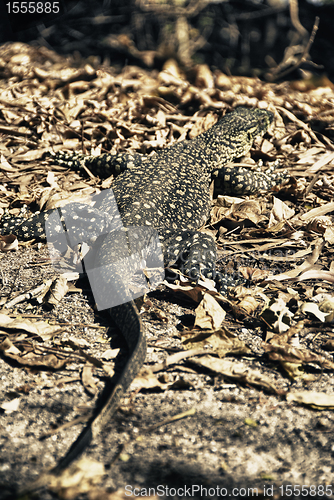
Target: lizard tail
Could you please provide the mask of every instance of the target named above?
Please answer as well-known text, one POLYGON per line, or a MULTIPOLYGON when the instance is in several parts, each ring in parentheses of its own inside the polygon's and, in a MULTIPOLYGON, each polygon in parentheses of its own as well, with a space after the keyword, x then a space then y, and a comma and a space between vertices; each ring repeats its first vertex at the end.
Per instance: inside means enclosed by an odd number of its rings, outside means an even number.
POLYGON ((106 426, 117 409, 123 396, 145 361, 146 353, 146 342, 140 317, 133 301, 120 305, 110 309, 110 313, 115 323, 120 329, 127 343, 130 354, 126 363, 112 391, 106 394, 102 399, 93 416, 77 439, 72 445, 64 457, 60 460, 55 468, 50 471, 56 475, 69 466, 72 462, 78 458, 95 437, 101 433, 106 426))
POLYGON ((95 437, 101 433, 106 426, 117 409, 123 396, 145 361, 146 353, 146 342, 140 317, 136 305, 131 301, 110 309, 110 314, 116 325, 121 331, 127 343, 129 351, 129 355, 127 361, 120 374, 113 389, 106 387, 102 395, 100 402, 93 415, 85 427, 76 440, 71 446, 63 458, 61 458, 56 466, 41 476, 33 483, 19 492, 19 497, 25 494, 30 493, 48 485, 52 477, 58 476, 76 460, 77 460, 84 451, 90 444, 95 437))

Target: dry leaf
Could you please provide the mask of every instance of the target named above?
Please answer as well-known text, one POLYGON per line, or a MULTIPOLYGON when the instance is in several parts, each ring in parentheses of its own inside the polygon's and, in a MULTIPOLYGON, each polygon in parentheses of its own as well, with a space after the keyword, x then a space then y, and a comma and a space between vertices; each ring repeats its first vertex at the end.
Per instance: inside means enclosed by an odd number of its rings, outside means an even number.
POLYGON ((86 363, 83 368, 82 370, 81 377, 83 385, 88 392, 93 395, 95 395, 97 391, 97 386, 94 380, 93 375, 93 365, 89 363, 86 363))
POLYGON ((101 359, 107 359, 105 360, 115 359, 118 354, 120 350, 119 348, 114 348, 116 349, 108 349, 101 355, 101 359))
POLYGON ((195 309, 196 315, 194 327, 198 327, 204 329, 218 329, 221 325, 225 318, 226 313, 212 296, 208 293, 204 293, 203 298, 196 310, 195 309))
POLYGON ((198 64, 195 68, 196 75, 195 78, 195 85, 200 88, 209 89, 213 89, 214 87, 214 80, 213 75, 208 65, 206 64, 198 64))
POLYGON ((102 477, 105 473, 104 465, 101 463, 85 457, 77 461, 68 468, 63 471, 60 476, 50 476, 50 489, 58 495, 62 500, 73 500, 82 494, 90 491, 94 485, 101 481, 102 477))
POLYGON ((329 340, 323 344, 321 346, 322 349, 328 351, 334 351, 334 339, 331 339, 329 340))
POLYGON ((1 235, 0 238, 0 251, 5 252, 14 251, 18 250, 18 240, 16 236, 12 234, 8 235, 1 235))
POLYGON ((307 391, 299 391, 297 392, 289 392, 286 397, 288 402, 294 402, 310 406, 315 409, 320 410, 334 410, 334 394, 328 394, 323 392, 307 391))
POLYGON ((270 340, 270 344, 273 345, 286 345, 294 336, 298 336, 301 331, 302 333, 302 331, 304 327, 304 321, 297 321, 299 322, 295 325, 289 328, 286 332, 273 335, 270 340))
MULTIPOLYGON (((225 299, 221 294, 216 291, 214 281, 207 279, 203 278, 199 280, 196 284, 192 283, 189 278, 185 278, 180 274, 180 281, 175 283, 170 283, 164 280, 163 284, 168 288, 173 290, 177 292, 181 292, 196 303, 198 304, 201 302, 204 293, 210 293, 219 302, 225 299)), ((176 273, 178 273, 177 270, 173 269, 176 273)))
POLYGON ((20 398, 15 398, 10 401, 6 402, 2 402, 0 405, 0 408, 7 414, 9 414, 18 410, 20 402, 20 398))
POLYGON ((175 284, 169 283, 165 281, 164 282, 165 286, 175 291, 179 291, 181 292, 197 303, 200 303, 203 297, 203 291, 202 287, 198 286, 193 286, 189 285, 189 282, 186 283, 182 282, 175 284))
POLYGON ((22 330, 36 335, 38 339, 46 341, 51 339, 54 335, 62 329, 61 327, 55 325, 51 325, 44 321, 39 321, 33 322, 27 319, 23 319, 19 317, 14 319, 4 314, 0 314, 0 327, 11 330, 22 330))
POLYGON ((307 312, 312 314, 320 320, 320 321, 325 322, 329 322, 333 321, 333 309, 330 311, 326 313, 321 311, 320 306, 320 305, 314 303, 308 302, 304 303, 303 303, 300 309, 302 312, 307 313, 307 312))
POLYGON ((161 363, 157 363, 154 365, 150 367, 151 371, 155 373, 159 371, 165 370, 170 366, 174 364, 177 364, 182 360, 193 356, 207 354, 208 352, 207 350, 199 349, 189 349, 191 350, 177 352, 169 356, 161 363))
POLYGON ((269 221, 268 226, 270 228, 278 224, 279 222, 287 220, 291 218, 295 213, 295 211, 287 206, 284 202, 275 197, 273 197, 273 207, 271 212, 269 221))
POLYGON ((133 390, 139 391, 143 389, 147 390, 150 389, 171 390, 174 389, 176 390, 181 389, 188 389, 192 386, 190 383, 179 378, 171 382, 165 383, 160 382, 153 373, 149 367, 143 367, 140 372, 131 384, 130 388, 133 390))
POLYGON ((223 357, 229 354, 234 354, 236 355, 249 353, 250 351, 243 341, 239 340, 237 336, 225 329, 220 329, 220 330, 208 332, 191 331, 182 333, 183 344, 185 349, 209 349, 218 354, 219 357, 223 357))
POLYGON ((40 353, 35 354, 34 349, 38 351, 38 347, 30 343, 26 343, 25 348, 20 344, 22 351, 18 350, 7 337, 0 345, 0 351, 2 351, 4 356, 8 357, 17 361, 20 365, 51 369, 56 370, 63 368, 67 363, 75 361, 69 356, 64 359, 58 359, 55 354, 48 354, 43 350, 39 349, 40 353))
MULTIPOLYGON (((232 291, 228 293, 228 297, 231 302, 231 307, 234 314, 237 317, 251 316, 261 306, 263 306, 264 301, 267 301, 267 299, 263 293, 259 291, 250 290, 240 285, 232 289, 232 291)), ((244 276, 245 268, 242 273, 244 276)))
MULTIPOLYGON (((300 216, 296 216, 297 221, 299 219, 303 221, 304 222, 308 222, 317 217, 322 216, 334 211, 334 202, 331 202, 319 207, 317 207, 307 212, 300 216)), ((290 222, 294 222, 294 218, 293 220, 290 222)))
POLYGON ((43 303, 51 307, 57 306, 61 301, 68 291, 69 289, 66 276, 62 275, 54 280, 48 291, 43 298, 43 303))
POLYGON ((307 223, 306 228, 307 231, 311 231, 316 232, 322 234, 324 234, 328 228, 331 228, 332 224, 332 222, 331 217, 327 216, 318 216, 320 217, 316 217, 307 223))
POLYGON ((258 370, 254 370, 240 363, 239 363, 225 359, 219 359, 208 355, 196 359, 192 359, 191 362, 197 366, 201 366, 211 370, 212 371, 242 383, 258 386, 273 393, 278 393, 280 392, 275 386, 270 379, 258 370))
POLYGON ((142 389, 156 389, 156 388, 160 389, 165 390, 170 387, 171 384, 164 384, 160 382, 149 368, 145 367, 140 370, 140 371, 136 378, 135 378, 131 384, 131 390, 139 391, 142 389))
POLYGON ((319 306, 319 310, 324 313, 326 314, 325 322, 333 322, 334 320, 334 298, 332 297, 328 298, 320 303, 319 306))
POLYGON ((295 363, 291 363, 286 361, 280 361, 280 363, 283 368, 289 377, 293 380, 299 380, 301 379, 305 381, 310 381, 314 380, 314 376, 309 374, 305 373, 305 371, 302 364, 295 363))
POLYGON ((272 299, 269 303, 263 310, 260 315, 260 316, 269 327, 275 332, 281 333, 287 331, 290 327, 292 317, 295 315, 291 312, 282 298, 272 299))
POLYGON ((334 363, 325 357, 318 354, 314 353, 307 349, 302 349, 287 345, 283 346, 273 345, 267 343, 263 343, 262 346, 264 350, 268 353, 270 359, 276 361, 280 361, 292 363, 305 365, 310 364, 315 364, 320 366, 321 368, 333 370, 334 368, 334 363))
POLYGON ((234 227, 240 226, 240 224, 248 226, 259 223, 267 218, 262 215, 262 207, 260 202, 252 200, 248 201, 240 200, 239 198, 235 198, 224 196, 219 196, 219 204, 213 207, 210 217, 211 224, 214 225, 222 221, 228 221, 228 227, 231 228, 231 224, 234 227))

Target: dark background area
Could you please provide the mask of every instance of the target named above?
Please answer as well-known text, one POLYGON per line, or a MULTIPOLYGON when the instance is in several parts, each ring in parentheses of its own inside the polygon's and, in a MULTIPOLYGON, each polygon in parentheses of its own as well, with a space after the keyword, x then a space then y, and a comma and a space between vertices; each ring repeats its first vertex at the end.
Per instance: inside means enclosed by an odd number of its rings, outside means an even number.
POLYGON ((309 40, 316 17, 319 17, 319 28, 310 49, 309 60, 298 65, 298 71, 289 71, 289 78, 305 77, 304 71, 319 74, 326 74, 333 82, 334 74, 333 37, 334 1, 320 2, 302 0, 292 3, 296 5, 300 23, 299 27, 293 22, 288 1, 280 0, 185 1, 183 7, 175 6, 170 2, 158 3, 147 0, 60 0, 56 2, 39 1, 41 11, 58 6, 60 12, 13 14, 13 1, 2 0, 0 4, 0 43, 19 41, 43 45, 62 54, 77 54, 85 58, 95 56, 94 62, 122 66, 134 64, 149 68, 160 67, 170 57, 177 59, 182 66, 188 69, 198 63, 205 63, 228 74, 258 75, 266 79, 278 80, 284 75, 279 71, 273 77, 272 70, 281 62, 288 47, 290 51, 288 65, 293 66, 301 56, 309 40))

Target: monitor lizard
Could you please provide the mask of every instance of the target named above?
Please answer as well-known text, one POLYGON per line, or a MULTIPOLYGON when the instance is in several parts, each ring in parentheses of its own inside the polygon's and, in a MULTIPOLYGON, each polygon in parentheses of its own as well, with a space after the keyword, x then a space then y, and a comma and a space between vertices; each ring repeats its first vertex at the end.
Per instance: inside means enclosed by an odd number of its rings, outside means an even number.
MULTIPOLYGON (((247 153, 256 137, 264 135, 273 120, 273 113, 264 109, 238 108, 226 115, 211 128, 194 139, 182 141, 148 156, 137 154, 125 154, 92 156, 76 154, 58 153, 53 159, 56 163, 73 168, 87 168, 101 177, 118 174, 111 187, 92 209, 85 204, 72 204, 61 209, 63 217, 70 208, 72 219, 83 221, 82 230, 76 240, 87 238, 95 242, 94 266, 98 270, 96 278, 102 295, 108 296, 111 289, 122 297, 122 303, 110 309, 110 315, 127 342, 129 353, 126 364, 113 388, 106 387, 91 419, 65 455, 52 470, 40 477, 29 490, 40 488, 47 483, 50 476, 59 474, 79 457, 95 436, 101 433, 117 408, 124 394, 144 363, 146 352, 145 336, 139 314, 125 284, 133 273, 131 266, 121 272, 117 267, 124 244, 121 240, 127 237, 125 227, 146 228, 150 236, 150 228, 157 231, 166 263, 175 262, 181 263, 183 273, 197 279, 202 276, 216 280, 217 286, 223 293, 234 280, 215 271, 216 245, 212 237, 198 231, 208 218, 210 210, 210 184, 212 175, 218 176, 226 194, 244 195, 268 190, 282 183, 288 174, 271 172, 263 173, 250 171, 240 167, 223 167, 226 163, 247 153), (121 221, 117 217, 114 200, 116 200, 121 221), (90 217, 94 224, 88 224, 90 217)), ((3 219, 0 234, 14 233, 20 238, 34 238, 45 239, 45 224, 53 210, 39 213, 27 219, 3 219)), ((139 253, 144 251, 145 242, 141 242, 139 253)))

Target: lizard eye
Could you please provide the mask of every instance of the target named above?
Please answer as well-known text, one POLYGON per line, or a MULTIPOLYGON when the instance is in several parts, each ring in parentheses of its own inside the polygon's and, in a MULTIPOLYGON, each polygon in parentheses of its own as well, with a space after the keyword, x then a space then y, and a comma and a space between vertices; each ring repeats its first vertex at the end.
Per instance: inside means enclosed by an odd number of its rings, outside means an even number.
POLYGON ((253 135, 251 130, 248 130, 247 133, 247 137, 248 141, 252 141, 253 139, 253 135))
POLYGON ((257 128, 255 127, 248 129, 247 134, 247 138, 249 141, 253 141, 255 137, 257 134, 257 128))

